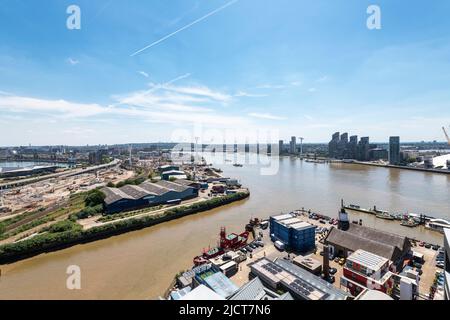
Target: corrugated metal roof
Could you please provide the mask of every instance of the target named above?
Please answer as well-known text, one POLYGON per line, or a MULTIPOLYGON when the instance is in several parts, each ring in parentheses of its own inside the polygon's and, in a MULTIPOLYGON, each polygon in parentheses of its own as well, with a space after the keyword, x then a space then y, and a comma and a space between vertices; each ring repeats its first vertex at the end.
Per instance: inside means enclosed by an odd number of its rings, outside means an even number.
POLYGON ((262 300, 266 294, 264 287, 261 281, 258 276, 241 287, 229 300, 244 300, 242 301, 249 300, 262 300))
POLYGON ((409 251, 410 245, 407 238, 382 231, 354 224, 350 224, 350 228, 346 231, 340 230, 336 228, 332 228, 327 237, 326 242, 331 244, 335 244, 353 251, 360 249, 379 255, 392 261, 396 261, 401 256, 404 251, 409 251))

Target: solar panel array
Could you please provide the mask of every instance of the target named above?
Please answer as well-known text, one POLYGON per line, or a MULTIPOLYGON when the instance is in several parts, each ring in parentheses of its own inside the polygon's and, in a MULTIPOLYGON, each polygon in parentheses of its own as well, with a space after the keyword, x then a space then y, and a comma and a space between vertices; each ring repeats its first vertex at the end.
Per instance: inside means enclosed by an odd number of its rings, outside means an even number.
POLYGON ((283 269, 282 268, 277 266, 273 264, 265 264, 261 266, 261 267, 266 270, 270 273, 274 275, 275 275, 283 271, 283 269))

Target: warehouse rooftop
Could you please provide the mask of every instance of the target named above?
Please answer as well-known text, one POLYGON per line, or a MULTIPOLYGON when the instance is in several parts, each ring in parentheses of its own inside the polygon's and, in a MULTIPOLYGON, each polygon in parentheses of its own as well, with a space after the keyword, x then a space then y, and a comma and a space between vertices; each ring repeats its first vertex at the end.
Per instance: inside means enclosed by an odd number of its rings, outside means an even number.
POLYGON ((410 244, 407 237, 401 236, 383 231, 354 224, 350 224, 349 229, 345 231, 333 227, 330 231, 326 239, 325 238, 326 243, 334 244, 348 249, 352 251, 356 251, 360 249, 376 254, 395 262, 399 258, 410 249, 410 244))

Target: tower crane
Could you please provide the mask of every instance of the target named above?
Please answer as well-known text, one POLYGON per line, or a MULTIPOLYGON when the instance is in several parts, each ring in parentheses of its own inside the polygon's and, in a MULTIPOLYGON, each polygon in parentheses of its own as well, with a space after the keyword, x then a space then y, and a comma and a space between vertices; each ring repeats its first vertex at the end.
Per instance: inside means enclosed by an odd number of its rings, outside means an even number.
POLYGON ((443 130, 449 145, 450 145, 450 139, 449 135, 448 135, 446 130, 445 127, 442 127, 443 130))

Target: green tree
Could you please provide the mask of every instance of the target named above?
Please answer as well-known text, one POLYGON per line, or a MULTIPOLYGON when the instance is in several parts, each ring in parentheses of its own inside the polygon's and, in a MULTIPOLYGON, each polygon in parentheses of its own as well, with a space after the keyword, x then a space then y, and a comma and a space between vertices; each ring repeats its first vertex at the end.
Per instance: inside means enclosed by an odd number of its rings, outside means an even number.
POLYGON ((94 207, 98 205, 102 204, 105 198, 106 197, 104 193, 97 189, 96 189, 89 192, 85 200, 85 205, 88 207, 94 207))

